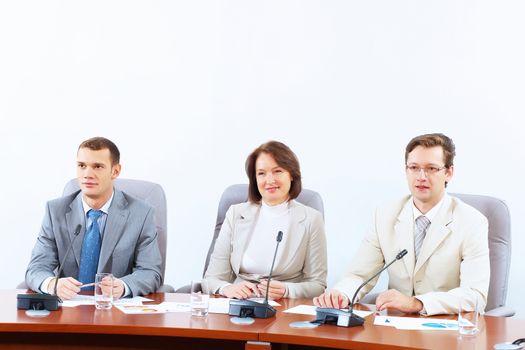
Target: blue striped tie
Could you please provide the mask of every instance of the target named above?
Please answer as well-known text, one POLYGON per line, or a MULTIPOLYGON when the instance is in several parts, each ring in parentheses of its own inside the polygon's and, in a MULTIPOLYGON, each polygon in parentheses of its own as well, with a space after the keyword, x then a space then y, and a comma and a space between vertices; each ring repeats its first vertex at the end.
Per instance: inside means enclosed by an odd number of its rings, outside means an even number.
POLYGON ((415 257, 417 261, 426 233, 427 229, 430 224, 430 222, 428 218, 422 215, 416 219, 415 236, 414 242, 415 250, 415 257))
MULTIPOLYGON (((96 273, 97 273, 98 263, 101 247, 101 238, 100 229, 97 220, 103 213, 102 211, 90 209, 86 215, 92 220, 91 227, 85 235, 83 241, 80 260, 79 275, 78 280, 84 284, 90 283, 94 282, 96 273)), ((93 287, 87 288, 84 290, 93 290, 93 287)))

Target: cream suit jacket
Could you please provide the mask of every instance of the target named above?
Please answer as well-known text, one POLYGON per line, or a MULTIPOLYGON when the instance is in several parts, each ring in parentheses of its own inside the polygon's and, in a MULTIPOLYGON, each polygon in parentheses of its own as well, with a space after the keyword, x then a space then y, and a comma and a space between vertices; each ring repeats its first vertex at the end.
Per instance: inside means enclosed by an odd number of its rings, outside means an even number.
MULTIPOLYGON (((293 298, 309 298, 320 294, 326 289, 327 265, 327 252, 323 218, 320 212, 295 201, 291 200, 289 204, 291 222, 287 234, 291 235, 284 244, 280 245, 273 273, 273 279, 286 283, 287 291, 284 297, 293 298)), ((243 203, 230 206, 215 245, 205 277, 208 283, 208 292, 217 293, 221 287, 243 281, 239 273, 242 258, 252 233, 255 227, 261 206, 253 203, 243 203)), ((274 241, 277 233, 271 237, 274 241)), ((269 271, 271 266, 267 266, 269 271)))
MULTIPOLYGON (((421 313, 426 315, 457 313, 460 300, 465 298, 473 308, 476 300, 481 311, 485 308, 489 284, 490 272, 488 241, 488 223, 486 218, 475 209, 456 198, 446 195, 443 203, 428 229, 418 258, 416 263, 414 248, 414 219, 411 195, 404 198, 393 205, 377 209, 372 224, 351 264, 351 268, 345 278, 334 287, 351 298, 358 286, 382 268, 386 262, 392 261, 400 250, 407 249, 408 254, 401 260, 388 267, 389 287, 409 296, 415 295, 425 306, 421 313)), ((377 282, 377 278, 360 291, 358 299, 367 294, 377 282)))

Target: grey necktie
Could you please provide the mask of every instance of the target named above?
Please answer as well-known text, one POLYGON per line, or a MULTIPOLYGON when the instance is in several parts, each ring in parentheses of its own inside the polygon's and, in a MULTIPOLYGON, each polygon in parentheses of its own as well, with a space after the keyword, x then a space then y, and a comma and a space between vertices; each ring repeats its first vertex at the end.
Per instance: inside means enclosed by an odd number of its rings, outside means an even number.
POLYGON ((417 260, 420 252, 426 233, 427 229, 430 224, 430 223, 429 219, 422 215, 416 219, 415 226, 415 237, 414 242, 415 252, 416 262, 417 260))

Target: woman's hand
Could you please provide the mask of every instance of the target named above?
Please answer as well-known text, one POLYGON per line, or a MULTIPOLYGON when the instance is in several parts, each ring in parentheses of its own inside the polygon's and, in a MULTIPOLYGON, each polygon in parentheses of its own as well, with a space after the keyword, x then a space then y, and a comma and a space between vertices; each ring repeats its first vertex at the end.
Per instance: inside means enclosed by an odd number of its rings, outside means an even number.
MULTIPOLYGON (((283 298, 285 294, 287 289, 285 283, 279 281, 273 280, 271 280, 270 283, 268 294, 269 299, 276 300, 283 298)), ((259 284, 257 286, 261 295, 261 296, 265 296, 268 283, 268 281, 266 280, 261 280, 259 284)))
POLYGON ((227 298, 246 299, 251 297, 254 295, 258 297, 261 296, 256 284, 246 281, 244 281, 239 283, 230 285, 224 287, 222 292, 224 296, 229 297, 227 298))

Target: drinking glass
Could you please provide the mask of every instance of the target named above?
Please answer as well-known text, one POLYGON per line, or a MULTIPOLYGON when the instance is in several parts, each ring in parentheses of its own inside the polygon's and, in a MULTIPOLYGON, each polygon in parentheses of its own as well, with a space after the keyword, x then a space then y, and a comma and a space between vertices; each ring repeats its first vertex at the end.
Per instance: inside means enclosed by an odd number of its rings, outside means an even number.
POLYGON ((479 310, 477 300, 474 303, 474 307, 472 307, 472 302, 467 300, 461 300, 460 302, 458 314, 458 321, 459 333, 462 335, 475 335, 478 331, 479 314, 479 310))
POLYGON ((111 273, 97 273, 95 279, 95 286, 94 291, 95 303, 96 309, 103 310, 108 310, 112 308, 113 300, 113 290, 114 278, 111 273))
POLYGON ((203 317, 208 315, 209 305, 209 300, 210 296, 202 291, 204 290, 208 290, 206 280, 191 280, 191 290, 190 301, 191 315, 196 316, 203 317))

